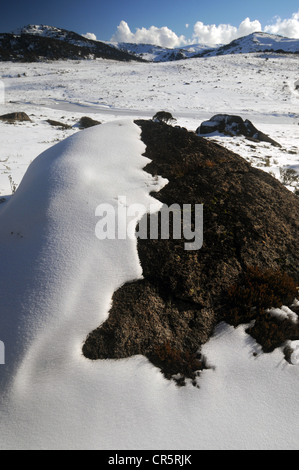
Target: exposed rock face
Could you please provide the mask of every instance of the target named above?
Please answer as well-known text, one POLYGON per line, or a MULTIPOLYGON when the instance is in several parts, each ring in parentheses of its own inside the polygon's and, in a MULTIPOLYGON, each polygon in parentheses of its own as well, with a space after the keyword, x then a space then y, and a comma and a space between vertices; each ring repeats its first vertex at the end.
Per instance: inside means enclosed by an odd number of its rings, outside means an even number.
MULTIPOLYGON (((247 317, 242 317, 243 305, 234 306, 232 292, 247 292, 251 280, 245 275, 251 271, 257 280, 257 285, 276 290, 276 278, 285 287, 279 296, 269 295, 265 301, 260 299, 263 289, 249 293, 251 318, 262 313, 262 309, 252 310, 256 302, 263 308, 270 308, 272 300, 276 303, 291 302, 296 295, 296 284, 299 280, 299 255, 298 250, 299 216, 298 199, 279 182, 268 174, 252 167, 241 157, 184 129, 150 121, 136 121, 142 129, 142 139, 147 146, 145 155, 153 161, 146 167, 146 171, 167 178, 169 182, 155 197, 169 206, 173 204, 204 204, 203 246, 200 250, 188 251, 184 249, 184 240, 138 240, 138 250, 145 280, 125 285, 114 294, 113 304, 109 317, 105 323, 89 335, 83 349, 85 356, 91 358, 118 358, 138 354, 143 354, 160 366, 166 375, 170 369, 174 373, 173 358, 177 360, 177 372, 183 372, 180 368, 185 359, 177 352, 186 353, 190 360, 211 334, 216 323, 223 320, 233 323, 247 321, 247 317), (230 315, 232 307, 241 309, 241 314, 236 316, 230 315), (161 345, 164 351, 161 355, 161 345)), ((244 311, 248 309, 244 295, 244 311)))
POLYGON ((84 352, 91 358, 123 358, 138 354, 150 355, 156 347, 168 342, 175 348, 181 350, 197 350, 199 344, 205 343, 210 336, 214 323, 214 315, 212 310, 204 309, 193 303, 177 299, 173 301, 172 296, 162 291, 148 281, 140 281, 122 286, 113 296, 113 304, 109 317, 109 321, 105 322, 98 336, 98 329, 91 335, 88 342, 84 347, 84 352), (192 333, 192 328, 196 333, 192 333))
POLYGON ((200 135, 210 134, 214 132, 219 132, 227 135, 234 136, 238 136, 242 135, 250 139, 250 140, 263 141, 270 143, 275 146, 280 146, 280 144, 275 141, 265 134, 260 131, 253 125, 251 121, 247 120, 244 121, 241 117, 232 115, 222 114, 213 116, 209 121, 204 121, 201 125, 197 130, 196 133, 200 135))
POLYGON ((13 112, 15 113, 11 113, 0 116, 0 120, 5 121, 9 123, 13 123, 18 121, 20 122, 27 121, 31 122, 31 120, 27 114, 23 112, 13 112))

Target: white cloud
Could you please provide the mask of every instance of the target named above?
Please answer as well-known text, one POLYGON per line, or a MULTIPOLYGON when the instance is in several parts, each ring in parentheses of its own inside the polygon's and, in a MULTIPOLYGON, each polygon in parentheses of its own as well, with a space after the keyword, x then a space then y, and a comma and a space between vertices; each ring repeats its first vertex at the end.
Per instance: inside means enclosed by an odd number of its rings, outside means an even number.
POLYGON ((88 39, 90 39, 96 41, 97 39, 96 35, 93 33, 91 33, 87 32, 86 34, 82 34, 82 36, 88 39))
MULTIPOLYGON (((252 33, 261 31, 293 38, 299 38, 299 11, 293 14, 291 18, 287 19, 283 19, 276 17, 271 25, 268 25, 263 28, 259 20, 255 20, 251 21, 248 17, 242 21, 238 27, 228 24, 205 24, 199 20, 194 25, 192 37, 188 39, 184 36, 179 36, 173 31, 165 26, 161 28, 154 26, 147 28, 137 28, 135 32, 132 32, 127 22, 121 21, 115 33, 111 39, 114 42, 127 42, 152 44, 170 48, 179 47, 191 44, 200 43, 209 45, 226 44, 233 40, 252 33)), ((184 26, 189 29, 189 23, 184 26)))
POLYGON ((298 12, 293 14, 291 18, 287 19, 275 18, 275 23, 266 26, 264 30, 266 32, 273 34, 278 34, 286 37, 295 38, 299 38, 299 10, 298 12))
POLYGON ((184 36, 177 36, 172 30, 165 26, 160 28, 152 26, 148 29, 144 28, 137 28, 135 33, 131 32, 129 25, 125 21, 121 21, 118 27, 116 32, 111 39, 111 41, 116 42, 127 42, 152 44, 170 48, 178 47, 182 45, 187 43, 187 42, 184 36))
POLYGON ((210 45, 221 44, 226 44, 237 38, 244 36, 257 31, 261 31, 262 29, 261 23, 258 20, 252 21, 247 17, 239 26, 238 28, 229 24, 221 24, 217 26, 215 24, 211 25, 206 25, 199 21, 194 25, 193 43, 194 42, 202 43, 210 45))
POLYGON ((238 37, 242 37, 250 34, 254 32, 261 32, 262 30, 262 26, 260 22, 261 21, 256 20, 252 21, 247 17, 244 21, 240 23, 237 34, 238 37))

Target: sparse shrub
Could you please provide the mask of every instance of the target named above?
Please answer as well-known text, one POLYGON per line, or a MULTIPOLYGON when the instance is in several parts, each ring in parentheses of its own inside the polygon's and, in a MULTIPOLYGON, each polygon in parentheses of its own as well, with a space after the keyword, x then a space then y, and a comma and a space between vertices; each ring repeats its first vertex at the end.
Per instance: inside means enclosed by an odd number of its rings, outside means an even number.
POLYGON ((153 117, 153 121, 158 122, 162 122, 168 124, 170 124, 176 122, 176 120, 172 115, 171 113, 163 111, 158 111, 153 117))
POLYGON ((245 323, 255 318, 264 313, 265 309, 274 308, 279 308, 283 305, 290 305, 296 297, 297 291, 297 287, 295 282, 291 277, 277 269, 262 269, 256 266, 247 269, 242 282, 234 285, 229 289, 227 294, 228 298, 228 310, 225 319, 230 323, 236 326, 241 323, 245 323))
POLYGON ((9 178, 12 194, 14 194, 15 193, 17 189, 17 185, 13 180, 12 176, 10 175, 7 177, 9 178))
POLYGON ((290 168, 285 168, 287 169, 281 168, 280 169, 280 176, 282 180, 282 184, 291 186, 295 183, 299 183, 299 176, 295 170, 290 168))

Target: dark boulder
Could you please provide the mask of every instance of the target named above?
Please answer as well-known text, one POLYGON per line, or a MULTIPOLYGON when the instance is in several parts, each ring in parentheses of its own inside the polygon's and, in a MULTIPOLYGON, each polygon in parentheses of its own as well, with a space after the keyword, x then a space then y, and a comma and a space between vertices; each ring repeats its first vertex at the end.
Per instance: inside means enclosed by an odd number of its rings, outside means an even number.
POLYGON ((94 126, 99 125, 102 123, 91 118, 86 116, 84 116, 80 118, 79 125, 80 129, 84 129, 89 128, 94 126))
POLYGON ((0 120, 5 121, 9 123, 22 122, 26 121, 31 122, 31 120, 27 114, 23 112, 15 112, 11 113, 0 116, 0 120))
MULTIPOLYGON (((267 308, 281 306, 286 302, 290 304, 296 295, 299 278, 299 255, 298 251, 299 215, 298 198, 268 173, 252 167, 243 158, 220 146, 183 129, 149 121, 136 121, 142 130, 142 139, 147 146, 145 156, 151 160, 146 169, 149 173, 167 178, 169 182, 160 192, 152 194, 155 198, 169 206, 173 204, 204 204, 203 245, 200 250, 186 251, 183 239, 138 239, 138 252, 143 271, 144 280, 126 284, 114 294, 112 307, 107 321, 88 336, 83 349, 84 355, 92 359, 103 358, 120 358, 143 353, 168 376, 175 371, 193 379, 196 368, 201 369, 196 356, 201 344, 205 343, 217 322, 226 321, 235 325, 251 321, 263 316, 258 334, 253 331, 259 342, 269 351, 268 337, 263 337, 267 331, 268 316, 262 314, 267 308)), ((295 338, 298 331, 286 320, 283 326, 285 333, 278 336, 276 331, 269 335, 275 347, 287 338, 290 331, 295 338)))
POLYGON ((251 140, 260 141, 264 141, 269 143, 275 146, 280 146, 280 144, 275 141, 265 134, 257 129, 252 123, 252 122, 246 119, 245 121, 239 116, 223 114, 219 114, 214 116, 208 121, 204 121, 201 125, 195 132, 199 135, 206 135, 215 132, 231 136, 238 136, 242 135, 246 137, 251 140))

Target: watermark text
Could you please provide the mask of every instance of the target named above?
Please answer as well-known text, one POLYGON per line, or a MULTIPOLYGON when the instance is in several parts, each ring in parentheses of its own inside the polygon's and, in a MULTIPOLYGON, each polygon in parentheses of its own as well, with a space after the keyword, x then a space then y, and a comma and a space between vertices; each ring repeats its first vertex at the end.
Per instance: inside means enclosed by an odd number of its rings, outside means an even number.
POLYGON ((99 240, 103 240, 107 239, 112 240, 136 239, 169 240, 169 239, 184 240, 184 249, 188 251, 201 249, 203 242, 203 204, 182 204, 184 205, 174 204, 168 206, 164 204, 157 213, 155 205, 150 206, 149 211, 144 205, 137 203, 128 206, 126 196, 119 196, 117 200, 117 205, 105 203, 98 206, 95 212, 96 217, 100 218, 96 225, 95 233, 99 240))

